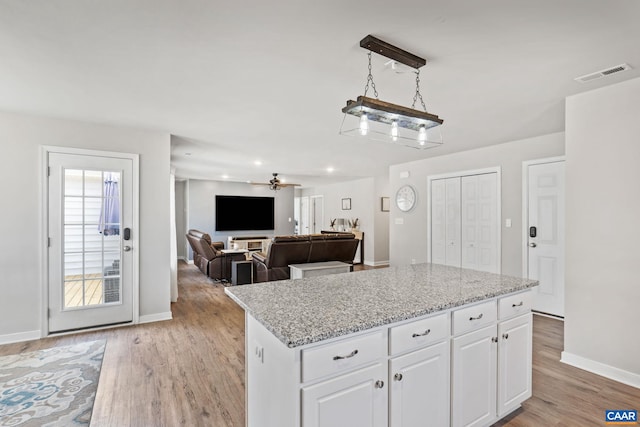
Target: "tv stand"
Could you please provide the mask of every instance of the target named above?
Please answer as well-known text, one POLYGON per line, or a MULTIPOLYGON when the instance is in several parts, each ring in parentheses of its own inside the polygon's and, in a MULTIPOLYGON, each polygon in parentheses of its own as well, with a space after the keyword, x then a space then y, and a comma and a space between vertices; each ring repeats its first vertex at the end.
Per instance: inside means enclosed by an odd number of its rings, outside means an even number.
POLYGON ((248 251, 247 256, 248 259, 251 259, 251 252, 262 252, 266 253, 271 242, 271 238, 264 236, 252 237, 254 236, 228 236, 227 248, 232 249, 245 249, 248 251))

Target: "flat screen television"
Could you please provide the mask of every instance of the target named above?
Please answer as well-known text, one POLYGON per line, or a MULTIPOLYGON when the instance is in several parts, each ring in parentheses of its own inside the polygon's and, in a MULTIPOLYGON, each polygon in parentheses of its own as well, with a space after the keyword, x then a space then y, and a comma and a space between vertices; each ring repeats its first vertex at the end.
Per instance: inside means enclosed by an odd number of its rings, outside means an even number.
POLYGON ((234 196, 216 195, 216 204, 215 213, 216 231, 260 230, 274 230, 274 197, 234 196))

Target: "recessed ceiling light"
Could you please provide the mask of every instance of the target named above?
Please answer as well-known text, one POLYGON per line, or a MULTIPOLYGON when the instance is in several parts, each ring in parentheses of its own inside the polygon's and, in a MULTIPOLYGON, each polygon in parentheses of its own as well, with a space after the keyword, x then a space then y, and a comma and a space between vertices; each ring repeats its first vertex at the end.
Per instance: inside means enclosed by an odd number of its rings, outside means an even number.
POLYGON ((256 160, 255 162, 254 160, 254 165, 259 166, 263 165, 262 164, 262 161, 258 160, 256 160))
POLYGON ((329 173, 330 173, 334 172, 334 168, 332 167, 327 167, 326 171, 329 173))
POLYGON ((229 177, 229 176, 225 174, 223 175, 222 176, 223 179, 228 179, 229 177))

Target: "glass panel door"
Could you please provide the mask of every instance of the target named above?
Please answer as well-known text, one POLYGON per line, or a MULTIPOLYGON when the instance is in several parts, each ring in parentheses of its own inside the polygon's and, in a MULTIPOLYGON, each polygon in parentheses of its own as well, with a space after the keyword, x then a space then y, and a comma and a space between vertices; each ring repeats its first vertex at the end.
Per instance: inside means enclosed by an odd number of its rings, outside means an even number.
POLYGON ((120 237, 121 219, 119 189, 120 171, 105 171, 64 169, 63 219, 64 251, 64 310, 91 305, 121 303, 120 277, 120 237))

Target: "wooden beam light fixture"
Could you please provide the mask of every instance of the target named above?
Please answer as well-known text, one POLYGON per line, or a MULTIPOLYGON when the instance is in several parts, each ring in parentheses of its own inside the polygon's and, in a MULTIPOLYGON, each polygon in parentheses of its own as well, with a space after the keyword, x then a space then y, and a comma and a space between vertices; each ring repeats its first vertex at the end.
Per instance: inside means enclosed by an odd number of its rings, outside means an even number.
POLYGON ((438 127, 444 122, 437 115, 427 112, 425 104, 419 89, 419 68, 426 64, 426 60, 370 35, 361 40, 360 46, 368 50, 369 70, 364 96, 358 96, 356 100, 348 100, 346 106, 342 110, 345 115, 340 131, 342 135, 366 137, 370 139, 396 143, 419 149, 431 148, 442 145, 442 137, 438 127), (378 100, 378 95, 371 71, 371 52, 376 53, 416 69, 416 90, 411 108, 406 107, 378 100), (376 98, 366 97, 370 84, 376 98), (424 111, 415 109, 415 104, 419 99, 424 111))

